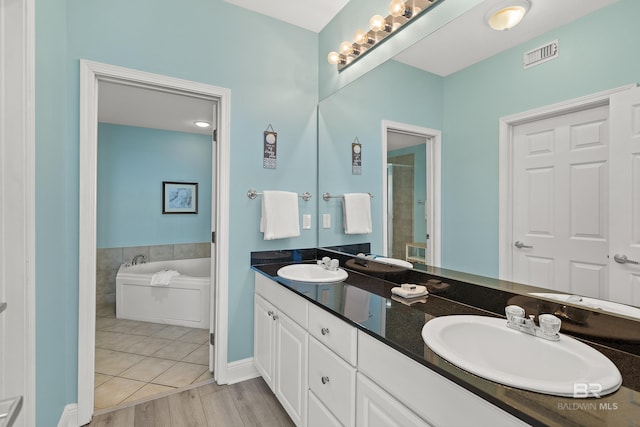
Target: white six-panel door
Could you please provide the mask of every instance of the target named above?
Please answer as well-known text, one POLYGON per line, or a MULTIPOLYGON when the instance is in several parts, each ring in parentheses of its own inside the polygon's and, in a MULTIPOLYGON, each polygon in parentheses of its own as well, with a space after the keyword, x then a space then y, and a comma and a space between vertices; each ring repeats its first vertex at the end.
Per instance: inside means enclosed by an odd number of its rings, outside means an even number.
POLYGON ((609 108, 607 105, 539 120, 514 127, 513 166, 513 281, 599 298, 608 298, 608 262, 609 232, 608 228, 609 170, 609 139, 608 122, 609 108))
POLYGON ((640 306, 640 265, 633 262, 640 262, 640 88, 635 88, 615 95, 611 97, 611 140, 615 148, 611 153, 610 195, 611 207, 611 219, 610 234, 611 238, 610 263, 610 300, 640 306), (632 262, 623 262, 623 257, 632 262))
POLYGON ((634 305, 640 304, 640 88, 634 88, 612 94, 608 104, 513 126, 512 169, 513 183, 512 212, 512 281, 634 305))

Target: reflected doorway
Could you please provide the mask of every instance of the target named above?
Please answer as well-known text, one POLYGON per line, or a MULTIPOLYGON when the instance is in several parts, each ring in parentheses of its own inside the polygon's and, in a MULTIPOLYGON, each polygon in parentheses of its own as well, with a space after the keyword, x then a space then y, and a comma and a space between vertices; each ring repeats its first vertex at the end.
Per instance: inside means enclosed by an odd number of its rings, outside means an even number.
POLYGON ((383 174, 384 186, 383 217, 385 255, 391 257, 419 264, 439 266, 440 260, 439 217, 440 203, 439 178, 440 154, 440 131, 405 124, 383 121, 383 166, 385 170, 383 174))

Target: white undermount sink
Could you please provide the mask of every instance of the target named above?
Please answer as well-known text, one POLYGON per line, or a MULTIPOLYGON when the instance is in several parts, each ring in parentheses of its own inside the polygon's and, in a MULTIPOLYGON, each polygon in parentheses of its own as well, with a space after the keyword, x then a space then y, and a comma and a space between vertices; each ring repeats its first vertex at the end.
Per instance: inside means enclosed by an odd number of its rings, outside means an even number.
POLYGON ((321 284, 341 282, 348 278, 348 273, 344 270, 340 268, 333 271, 316 264, 292 264, 281 268, 277 271, 277 275, 281 278, 299 282, 321 284))
POLYGON ((592 397, 601 396, 615 392, 622 384, 622 377, 616 366, 605 356, 593 348, 564 334, 560 334, 560 341, 550 341, 508 328, 504 319, 467 315, 454 315, 435 318, 426 323, 422 330, 423 340, 431 350, 454 365, 478 376, 504 385, 545 394, 569 397, 592 397))

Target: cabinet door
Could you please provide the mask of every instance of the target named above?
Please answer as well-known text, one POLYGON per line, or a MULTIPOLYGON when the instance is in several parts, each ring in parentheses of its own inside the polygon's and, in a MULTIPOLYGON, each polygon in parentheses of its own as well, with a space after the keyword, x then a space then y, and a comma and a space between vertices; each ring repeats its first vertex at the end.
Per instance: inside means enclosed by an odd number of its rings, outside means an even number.
POLYGON ((288 317, 280 312, 277 316, 276 328, 275 385, 275 394, 284 408, 297 426, 306 425, 307 389, 308 389, 307 372, 308 336, 306 331, 288 317))
POLYGON ((362 374, 357 373, 357 392, 356 427, 430 427, 427 423, 374 383, 362 374))
POLYGON ((275 335, 276 327, 275 315, 277 317, 275 308, 265 300, 259 296, 255 294, 254 315, 254 365, 271 389, 274 391, 275 346, 276 339, 275 335))
POLYGON ((333 415, 321 402, 312 391, 308 391, 308 422, 307 427, 343 427, 342 425, 333 415))

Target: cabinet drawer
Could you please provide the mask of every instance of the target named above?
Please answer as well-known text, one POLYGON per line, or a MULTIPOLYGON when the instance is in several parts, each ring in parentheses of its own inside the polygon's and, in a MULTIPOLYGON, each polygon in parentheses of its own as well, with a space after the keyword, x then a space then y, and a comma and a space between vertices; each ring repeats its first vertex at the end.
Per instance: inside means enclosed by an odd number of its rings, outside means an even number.
POLYGON ((313 304, 309 304, 309 324, 308 329, 309 333, 352 365, 356 367, 357 359, 357 329, 337 317, 318 307, 313 304))
POLYGON ((356 370, 334 353, 311 336, 309 342, 309 376, 308 381, 309 387, 319 399, 343 425, 349 427, 354 425, 355 419, 355 392, 356 370))
POLYGON ((364 333, 358 332, 358 369, 377 384, 384 387, 386 391, 430 424, 438 426, 486 425, 499 426, 523 426, 527 424, 474 394, 397 351, 364 333))
POLYGON ((259 273, 255 273, 255 292, 263 297, 294 321, 304 328, 307 329, 307 301, 303 298, 279 284, 259 273))
POLYGON ((342 425, 320 401, 311 390, 308 394, 308 420, 307 427, 342 427, 342 425))

